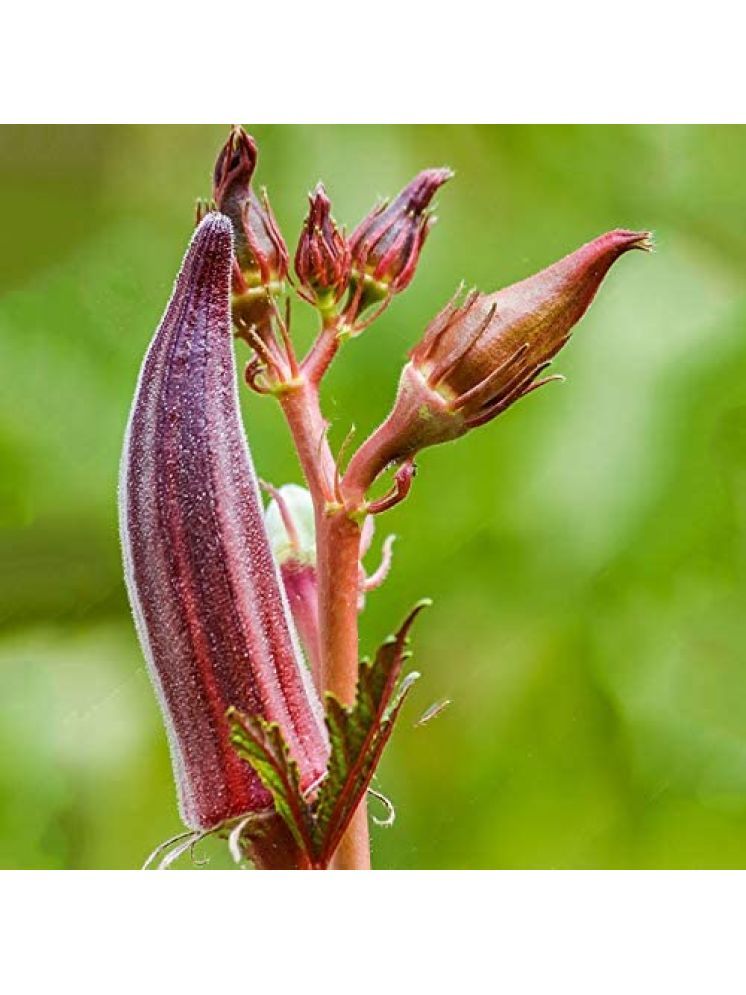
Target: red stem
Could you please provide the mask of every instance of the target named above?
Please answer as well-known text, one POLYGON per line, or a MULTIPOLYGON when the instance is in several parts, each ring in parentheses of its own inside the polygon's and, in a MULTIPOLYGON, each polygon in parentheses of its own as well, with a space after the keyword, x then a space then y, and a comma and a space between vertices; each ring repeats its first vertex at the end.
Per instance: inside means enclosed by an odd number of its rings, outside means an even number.
POLYGON ((280 401, 294 441, 303 472, 311 494, 317 516, 333 498, 335 463, 326 436, 327 424, 321 413, 317 388, 303 374, 279 395, 280 401))
POLYGON ((319 598, 321 653, 324 664, 323 672, 326 689, 331 691, 345 704, 351 704, 355 698, 358 663, 358 604, 360 528, 342 509, 322 517, 317 537, 318 553, 317 560, 319 598))
POLYGON ((340 346, 338 335, 340 320, 335 313, 326 313, 321 316, 323 322, 321 331, 302 363, 302 369, 308 381, 317 387, 335 356, 340 346))
MULTIPOLYGON (((337 339, 330 328, 325 328, 320 337, 326 341, 326 347, 319 346, 318 364, 310 366, 313 381, 304 370, 291 387, 279 396, 314 503, 316 528, 321 660, 318 691, 331 691, 345 704, 351 704, 355 697, 358 669, 358 580, 361 527, 350 513, 353 509, 342 507, 334 496, 335 462, 326 438, 326 423, 321 413, 316 378, 327 366, 336 351, 337 339)), ((370 857, 366 805, 362 802, 336 852, 334 866, 339 869, 369 869, 370 857)))
MULTIPOLYGON (((355 699, 359 664, 358 643, 358 605, 359 559, 361 528, 343 509, 325 517, 317 533, 319 593, 319 604, 321 624, 321 644, 325 685, 344 704, 352 704, 355 699)), ((337 869, 370 869, 370 850, 366 802, 362 801, 336 851, 333 866, 337 869)))

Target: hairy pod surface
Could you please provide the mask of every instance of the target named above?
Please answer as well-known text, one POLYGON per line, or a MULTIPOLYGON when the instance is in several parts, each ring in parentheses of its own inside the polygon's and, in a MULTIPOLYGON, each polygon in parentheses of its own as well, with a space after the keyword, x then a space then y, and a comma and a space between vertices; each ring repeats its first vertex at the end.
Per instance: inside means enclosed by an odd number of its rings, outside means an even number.
POLYGON ((126 434, 120 476, 120 522, 126 582, 141 644, 166 722, 183 821, 194 829, 208 829, 239 815, 267 808, 272 802, 252 768, 236 755, 229 742, 226 712, 230 706, 278 723, 300 769, 302 786, 309 789, 324 773, 328 747, 320 707, 301 660, 266 533, 257 482, 239 413, 230 319, 232 227, 228 217, 208 213, 195 233, 169 303, 143 363, 126 434))

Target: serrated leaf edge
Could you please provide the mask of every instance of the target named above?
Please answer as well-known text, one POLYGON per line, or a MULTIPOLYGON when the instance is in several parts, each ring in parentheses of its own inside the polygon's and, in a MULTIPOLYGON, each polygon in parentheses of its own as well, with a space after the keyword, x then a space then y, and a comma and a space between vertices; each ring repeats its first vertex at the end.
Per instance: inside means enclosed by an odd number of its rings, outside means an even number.
MULTIPOLYGON (((326 693, 327 706, 332 703, 339 716, 352 716, 359 702, 364 668, 371 673, 386 650, 393 650, 395 658, 380 695, 374 718, 347 776, 334 801, 324 837, 320 839, 316 814, 327 777, 317 782, 319 789, 315 804, 309 804, 307 798, 317 785, 305 792, 300 789, 299 769, 278 723, 269 722, 259 715, 249 716, 232 707, 225 713, 231 727, 230 740, 238 755, 253 767, 271 796, 274 809, 284 820, 296 841, 316 867, 327 866, 361 800, 365 797, 402 705, 420 674, 414 670, 399 681, 403 664, 412 656, 405 647, 413 622, 422 610, 433 603, 429 599, 421 599, 410 612, 396 633, 384 640, 372 661, 367 658, 361 661, 355 701, 351 706, 346 706, 330 692, 326 693), (246 753, 240 737, 247 737, 264 755, 285 789, 287 804, 281 795, 278 808, 278 792, 269 779, 255 766, 254 758, 246 753), (295 784, 289 781, 285 770, 253 728, 256 724, 263 737, 275 739, 288 770, 295 770, 295 784), (334 819, 344 801, 348 807, 348 815, 334 819), (369 769, 362 783, 356 783, 355 778, 365 771, 367 765, 369 769), (285 816, 284 808, 288 809, 292 818, 285 816)), ((329 722, 328 708, 325 721, 329 722)))
POLYGON ((313 813, 300 788, 299 767, 292 755, 278 723, 268 721, 259 715, 249 716, 231 707, 226 714, 231 727, 230 740, 238 755, 251 765, 272 797, 275 810, 283 818, 298 844, 313 861, 316 856, 319 842, 315 839, 313 813), (245 754, 240 736, 246 736, 263 752, 285 789, 287 802, 281 798, 278 806, 278 794, 275 787, 255 765, 252 757, 245 754), (252 729, 253 724, 257 725, 265 737, 275 739, 289 770, 294 771, 297 785, 288 780, 287 773, 252 729), (282 809, 286 804, 293 818, 288 819, 282 809))
MULTIPOLYGON (((381 645, 373 662, 363 661, 358 681, 358 690, 354 704, 348 707, 341 704, 330 692, 325 697, 335 703, 344 714, 352 715, 359 700, 363 666, 372 671, 384 652, 393 648, 396 660, 386 680, 374 721, 360 748, 346 779, 335 800, 322 844, 321 861, 331 858, 357 806, 364 795, 380 760, 381 755, 390 737, 396 717, 413 684, 420 676, 418 672, 412 672, 403 679, 397 691, 394 690, 404 662, 411 656, 405 650, 405 644, 414 621, 421 611, 433 603, 428 599, 421 599, 410 612, 395 635, 389 636, 381 645), (369 754, 373 755, 369 773, 362 784, 357 785, 355 780, 365 765, 365 760, 369 754), (343 802, 348 804, 349 816, 335 824, 335 813, 338 813, 343 802), (349 795, 358 796, 354 805, 349 805, 349 795)), ((325 789, 322 781, 320 793, 325 789)))

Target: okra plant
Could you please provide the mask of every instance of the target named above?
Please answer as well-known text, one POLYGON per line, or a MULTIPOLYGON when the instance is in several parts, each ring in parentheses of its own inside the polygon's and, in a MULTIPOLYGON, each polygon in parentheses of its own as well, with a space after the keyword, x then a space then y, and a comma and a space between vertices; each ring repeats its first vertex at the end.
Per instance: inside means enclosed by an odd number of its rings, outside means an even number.
POLYGON ((372 541, 374 520, 409 496, 418 452, 486 424, 521 398, 560 377, 544 373, 585 312, 611 265, 629 249, 650 249, 650 233, 618 230, 601 235, 542 271, 498 292, 458 291, 414 343, 388 418, 346 460, 330 448, 320 394, 323 378, 345 343, 363 333, 412 282, 432 221, 432 197, 453 174, 446 168, 424 170, 391 202, 377 205, 349 236, 335 223, 323 184, 314 189, 290 270, 290 254, 265 195, 253 189, 258 146, 242 128, 234 127, 215 164, 212 199, 198 203, 196 228, 165 312, 144 359, 127 428, 121 467, 120 514, 125 576, 140 642, 163 711, 185 832, 157 848, 149 862, 165 868, 209 834, 224 838, 236 863, 263 869, 369 868, 367 798, 373 776, 416 672, 404 673, 409 631, 422 601, 371 660, 358 660, 358 618, 367 592, 385 580, 391 556, 391 536, 383 544, 381 566, 369 577, 360 562, 372 541), (261 482, 254 469, 239 411, 234 336, 251 350, 243 379, 251 390, 274 398, 282 408, 306 484, 275 487, 261 482), (291 299, 294 294, 318 313, 318 335, 305 356, 300 356, 291 332, 291 299), (382 497, 370 496, 375 481, 390 471, 392 485, 382 497))

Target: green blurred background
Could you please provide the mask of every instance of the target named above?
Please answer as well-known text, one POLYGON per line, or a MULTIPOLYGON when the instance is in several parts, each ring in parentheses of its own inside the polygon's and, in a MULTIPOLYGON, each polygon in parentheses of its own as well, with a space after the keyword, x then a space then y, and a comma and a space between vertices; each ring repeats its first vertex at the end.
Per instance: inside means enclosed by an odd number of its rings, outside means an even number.
MULTIPOLYGON (((373 830, 374 864, 382 868, 746 867, 746 270, 746 129, 722 127, 513 127, 263 126, 252 129, 260 144, 259 181, 267 184, 286 239, 294 246, 311 185, 324 178, 339 221, 352 227, 379 194, 394 194, 420 167, 449 164, 458 174, 439 194, 439 219, 412 287, 364 337, 346 346, 327 383, 325 401, 337 444, 354 421, 360 438, 387 412, 404 354, 462 278, 488 291, 529 274, 610 227, 653 228, 659 245, 655 255, 629 254, 616 265, 576 336, 554 366, 568 377, 456 444, 425 452, 409 501, 378 521, 378 540, 390 529, 400 535, 389 583, 370 597, 362 622, 363 646, 371 650, 421 595, 436 601, 415 633, 415 664, 424 673, 381 767, 377 784, 397 805, 395 827, 373 830), (454 702, 436 721, 416 729, 413 722, 430 703, 445 696, 454 702)), ((0 127, 0 178, 4 195, 0 274, 0 866, 11 868, 137 868, 154 844, 180 830, 163 728, 132 627, 121 576, 116 520, 116 484, 121 438, 141 358, 166 301, 190 232, 194 197, 208 194, 211 166, 226 127, 0 127)), ((252 451, 262 475, 277 483, 301 479, 275 402, 242 392, 252 451)), ((297 307, 299 337, 307 342, 312 325, 297 307)), ((218 845, 206 844, 213 866, 228 866, 218 845)))

